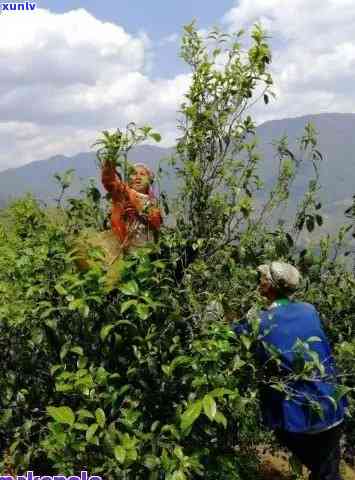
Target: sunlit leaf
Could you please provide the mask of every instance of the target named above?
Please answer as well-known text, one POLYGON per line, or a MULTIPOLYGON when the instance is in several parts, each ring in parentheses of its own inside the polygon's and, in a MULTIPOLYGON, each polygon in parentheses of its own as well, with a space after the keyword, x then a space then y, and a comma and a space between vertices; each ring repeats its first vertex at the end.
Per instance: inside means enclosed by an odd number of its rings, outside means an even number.
POLYGON ((58 407, 53 407, 49 406, 48 408, 47 406, 47 413, 57 422, 63 424, 67 424, 71 426, 74 424, 75 420, 75 416, 71 408, 69 407, 64 406, 58 407))
POLYGON ((203 399, 203 408, 204 412, 206 415, 211 421, 214 420, 217 410, 216 402, 215 402, 214 398, 210 395, 206 395, 203 399))
POLYGON ((113 324, 109 324, 102 327, 102 328, 100 332, 100 337, 103 342, 107 337, 111 331, 114 327, 114 325, 113 324))
POLYGON ((183 414, 181 418, 181 430, 185 430, 191 426, 200 415, 202 408, 202 402, 203 401, 200 400, 193 402, 183 414))
POLYGON ((137 282, 134 280, 132 280, 124 284, 119 287, 120 291, 126 295, 133 296, 137 296, 139 292, 139 288, 137 282))
POLYGON ((97 430, 99 425, 95 423, 91 425, 86 432, 86 439, 89 443, 92 440, 97 430))
POLYGON ((105 425, 106 417, 105 413, 104 412, 101 408, 97 408, 95 412, 95 416, 98 424, 99 424, 100 427, 102 427, 105 425))
POLYGON ((126 450, 121 446, 119 445, 114 448, 114 453, 116 458, 119 463, 123 464, 125 460, 126 456, 126 450))

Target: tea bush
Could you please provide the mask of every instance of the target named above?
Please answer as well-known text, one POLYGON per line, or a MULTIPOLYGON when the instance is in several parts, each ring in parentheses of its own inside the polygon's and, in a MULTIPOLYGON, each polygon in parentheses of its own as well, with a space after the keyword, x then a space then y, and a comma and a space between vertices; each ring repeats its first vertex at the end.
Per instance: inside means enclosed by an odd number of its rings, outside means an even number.
MULTIPOLYGON (((104 231, 108 205, 92 184, 81 198, 63 202, 63 186, 55 211, 42 208, 31 196, 15 201, 2 214, 0 237, 0 284, 1 400, 0 419, 1 447, 5 460, 19 472, 34 470, 37 474, 52 473, 72 474, 83 469, 107 479, 181 480, 202 478, 255 479, 258 474, 257 446, 271 440, 260 424, 258 387, 265 379, 263 370, 254 359, 254 344, 258 334, 254 321, 252 335, 235 337, 229 321, 243 319, 247 312, 264 305, 257 292, 256 265, 281 257, 299 266, 306 280, 298 296, 315 304, 321 313, 338 358, 344 384, 353 389, 353 377, 349 375, 355 350, 354 327, 354 275, 345 269, 340 252, 350 226, 345 226, 336 239, 324 239, 317 248, 300 249, 300 232, 311 232, 321 224, 316 165, 321 161, 313 128, 308 126, 301 141, 304 159, 314 164, 314 176, 293 220, 273 228, 267 219, 290 198, 299 160, 288 149, 285 138, 278 143, 279 169, 267 202, 260 208, 255 197, 262 186, 256 167, 261 160, 256 152, 255 125, 244 113, 261 87, 263 102, 268 103, 272 81, 268 68, 271 57, 264 32, 258 26, 252 31, 252 46, 244 52, 240 33, 233 37, 215 31, 204 41, 193 24, 185 27, 182 55, 192 69, 192 83, 182 108, 181 136, 173 162, 181 182, 180 196, 171 202, 176 220, 175 228, 163 227, 158 243, 135 250, 117 263, 119 278, 111 291, 106 291, 105 268, 99 249, 91 249, 91 267, 84 272, 77 268, 73 241, 85 227, 104 231)), ((351 457, 354 438, 353 420, 347 423, 347 452, 351 457)), ((354 411, 354 401, 350 398, 350 411, 354 411)))

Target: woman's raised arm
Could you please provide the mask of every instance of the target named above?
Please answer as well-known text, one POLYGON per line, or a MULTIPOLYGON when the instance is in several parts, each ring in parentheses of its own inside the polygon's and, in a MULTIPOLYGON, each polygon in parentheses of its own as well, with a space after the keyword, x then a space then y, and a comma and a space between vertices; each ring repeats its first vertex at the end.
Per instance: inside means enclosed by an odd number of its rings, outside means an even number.
POLYGON ((109 162, 105 162, 102 167, 101 177, 104 188, 111 194, 113 199, 118 196, 123 194, 125 190, 124 184, 121 179, 117 174, 113 163, 109 162))

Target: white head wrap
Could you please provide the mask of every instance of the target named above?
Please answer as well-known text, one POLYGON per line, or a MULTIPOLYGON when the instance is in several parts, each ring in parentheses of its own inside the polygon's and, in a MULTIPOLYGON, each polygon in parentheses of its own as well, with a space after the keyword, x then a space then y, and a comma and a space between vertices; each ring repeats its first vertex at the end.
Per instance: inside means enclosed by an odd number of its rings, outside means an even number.
POLYGON ((142 163, 136 163, 132 166, 135 168, 140 167, 140 168, 144 168, 148 173, 151 180, 152 181, 154 180, 155 174, 153 172, 146 164, 142 163))
POLYGON ((274 287, 278 289, 283 289, 292 291, 296 290, 299 286, 301 281, 301 274, 295 267, 290 264, 278 261, 274 261, 269 264, 265 264, 261 265, 257 268, 257 271, 267 278, 274 287))

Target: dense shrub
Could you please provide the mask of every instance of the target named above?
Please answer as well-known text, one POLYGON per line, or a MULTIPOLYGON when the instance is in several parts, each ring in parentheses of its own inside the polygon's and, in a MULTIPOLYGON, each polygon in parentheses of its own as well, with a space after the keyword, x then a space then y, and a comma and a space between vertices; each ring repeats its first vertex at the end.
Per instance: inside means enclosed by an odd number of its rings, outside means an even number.
MULTIPOLYGON (((306 228, 310 233, 321 224, 318 201, 317 164, 322 158, 316 148, 315 133, 309 125, 301 141, 305 161, 314 162, 315 174, 294 219, 273 229, 267 221, 274 210, 287 202, 300 160, 291 155, 284 138, 277 148, 280 164, 267 204, 258 206, 254 196, 263 185, 256 172, 257 162, 254 123, 244 113, 256 89, 263 87, 266 104, 272 82, 267 70, 271 57, 263 32, 258 26, 252 33, 252 45, 246 56, 240 44, 240 35, 230 37, 214 32, 206 45, 192 24, 183 38, 183 56, 193 69, 192 84, 183 107, 182 134, 174 161, 182 187, 175 209, 176 227, 162 229, 159 243, 136 250, 117 263, 119 279, 110 293, 106 290, 105 269, 99 250, 92 249, 91 269, 82 272, 76 267, 73 241, 83 228, 105 229, 106 204, 92 185, 81 199, 72 199, 63 207, 61 194, 55 212, 42 209, 32 197, 16 201, 3 213, 0 240, 0 280, 1 404, 0 417, 1 449, 16 470, 67 474, 86 469, 107 478, 166 480, 208 478, 249 479, 257 477, 256 446, 270 440, 261 427, 258 403, 258 387, 265 374, 254 360, 253 345, 258 333, 255 322, 253 334, 236 338, 230 327, 230 319, 241 319, 252 307, 256 310, 263 304, 256 290, 255 265, 281 257, 298 265, 307 279, 299 296, 314 303, 322 314, 344 373, 350 370, 355 351, 354 328, 354 277, 334 255, 334 245, 339 252, 344 233, 336 240, 324 239, 319 248, 300 251, 299 234, 306 228), (218 50, 210 47, 211 40, 218 43, 218 50)), ((354 425, 349 420, 347 435, 348 447, 354 439, 354 425)), ((345 383, 353 388, 353 377, 344 377, 345 383)))

